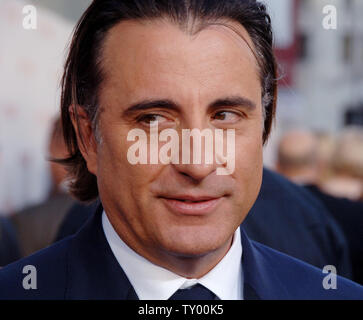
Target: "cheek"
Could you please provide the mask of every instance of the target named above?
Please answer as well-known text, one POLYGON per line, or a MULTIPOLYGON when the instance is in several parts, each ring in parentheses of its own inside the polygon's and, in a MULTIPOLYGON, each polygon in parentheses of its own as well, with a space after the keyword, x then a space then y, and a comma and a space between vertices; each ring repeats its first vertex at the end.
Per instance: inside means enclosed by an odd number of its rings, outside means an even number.
MULTIPOLYGON (((140 198, 142 192, 154 178, 160 170, 160 165, 138 164, 134 165, 129 162, 127 155, 129 149, 135 142, 131 141, 127 141, 127 132, 123 132, 122 130, 118 130, 118 132, 106 134, 103 137, 103 142, 100 144, 98 152, 98 167, 100 168, 98 176, 105 184, 111 185, 118 194, 125 197, 136 197, 140 198), (123 190, 123 192, 119 192, 119 190, 123 190)), ((116 192, 111 190, 110 190, 110 192, 116 192)))
POLYGON ((237 131, 236 136, 236 147, 235 145, 236 153, 236 164, 239 163, 242 167, 249 166, 253 166, 253 163, 257 163, 262 162, 263 146, 263 124, 261 119, 262 115, 255 118, 252 123, 246 126, 245 130, 237 131))
POLYGON ((263 158, 262 132, 253 136, 247 137, 240 137, 236 138, 236 156, 235 154, 236 163, 235 178, 238 180, 240 187, 244 189, 244 193, 251 191, 255 189, 254 187, 259 188, 260 180, 262 176, 263 158))

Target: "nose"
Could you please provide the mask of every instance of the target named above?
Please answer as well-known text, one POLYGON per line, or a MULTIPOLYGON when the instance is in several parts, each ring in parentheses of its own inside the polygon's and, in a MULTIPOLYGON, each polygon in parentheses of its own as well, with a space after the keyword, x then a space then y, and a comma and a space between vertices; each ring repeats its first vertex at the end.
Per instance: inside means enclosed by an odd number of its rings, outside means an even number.
POLYGON ((201 181, 211 174, 216 170, 216 168, 214 164, 204 164, 206 163, 198 164, 194 164, 190 163, 192 164, 173 164, 174 168, 181 174, 188 177, 194 182, 199 182, 201 181))
POLYGON ((190 178, 195 182, 199 182, 214 172, 217 168, 214 153, 214 136, 213 131, 209 128, 200 129, 200 125, 199 128, 194 128, 193 130, 187 129, 181 130, 181 134, 179 154, 179 163, 174 163, 173 166, 179 173, 190 178))

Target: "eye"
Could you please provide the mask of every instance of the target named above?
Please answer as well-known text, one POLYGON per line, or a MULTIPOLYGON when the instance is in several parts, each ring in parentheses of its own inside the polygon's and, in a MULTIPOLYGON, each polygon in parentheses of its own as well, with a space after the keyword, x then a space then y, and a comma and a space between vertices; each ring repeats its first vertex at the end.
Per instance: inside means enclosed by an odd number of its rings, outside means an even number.
POLYGON ((236 112, 223 110, 224 111, 220 111, 214 114, 213 119, 213 120, 229 122, 235 122, 239 121, 242 116, 242 115, 236 112))
POLYGON ((140 123, 151 127, 156 126, 156 124, 162 123, 168 120, 163 116, 158 114, 147 114, 141 116, 137 119, 140 123))

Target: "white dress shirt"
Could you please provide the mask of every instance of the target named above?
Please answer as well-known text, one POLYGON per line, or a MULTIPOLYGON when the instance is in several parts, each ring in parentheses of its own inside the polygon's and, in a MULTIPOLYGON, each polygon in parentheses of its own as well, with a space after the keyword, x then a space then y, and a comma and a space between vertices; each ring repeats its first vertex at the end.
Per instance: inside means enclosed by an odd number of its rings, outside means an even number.
POLYGON ((111 224, 105 212, 103 212, 102 218, 102 222, 104 233, 113 253, 129 280, 140 300, 167 300, 179 289, 183 289, 188 288, 198 283, 209 289, 221 300, 243 300, 243 282, 242 259, 242 248, 239 227, 235 232, 231 248, 223 258, 214 268, 201 278, 197 279, 188 279, 180 276, 164 268, 154 264, 138 254, 127 245, 118 235, 111 224))

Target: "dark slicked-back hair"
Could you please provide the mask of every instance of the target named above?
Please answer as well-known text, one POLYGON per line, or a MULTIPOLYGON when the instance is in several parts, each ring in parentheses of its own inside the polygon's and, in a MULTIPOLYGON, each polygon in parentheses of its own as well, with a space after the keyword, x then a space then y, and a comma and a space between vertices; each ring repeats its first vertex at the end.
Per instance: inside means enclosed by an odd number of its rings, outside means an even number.
MULTIPOLYGON (((68 166, 72 181, 71 188, 72 194, 82 201, 90 201, 98 197, 97 178, 88 171, 86 162, 80 151, 75 129, 72 124, 69 107, 82 106, 89 118, 95 131, 97 130, 97 122, 99 106, 98 95, 99 88, 104 78, 102 67, 102 49, 108 31, 114 26, 122 21, 129 20, 149 20, 161 18, 165 18, 180 26, 182 30, 189 31, 187 27, 191 21, 201 27, 197 30, 203 30, 203 26, 224 21, 232 21, 237 22, 245 28, 253 42, 254 48, 252 48, 258 64, 262 89, 262 102, 265 116, 263 142, 268 138, 275 115, 277 90, 276 77, 276 65, 273 53, 273 39, 270 18, 264 5, 254 0, 94 0, 78 22, 74 33, 65 67, 62 83, 61 108, 64 137, 71 156, 61 162, 68 166)), ((78 124, 77 112, 74 108, 74 113, 78 124)))

